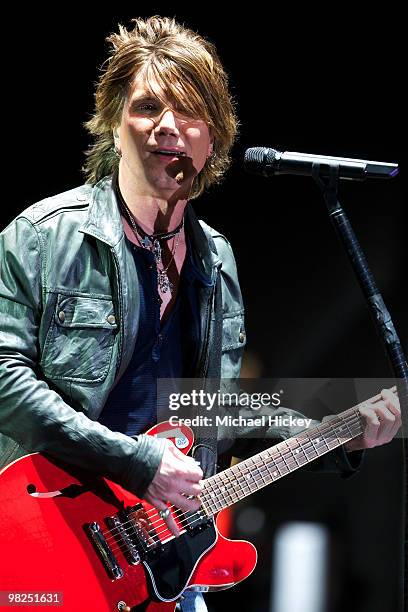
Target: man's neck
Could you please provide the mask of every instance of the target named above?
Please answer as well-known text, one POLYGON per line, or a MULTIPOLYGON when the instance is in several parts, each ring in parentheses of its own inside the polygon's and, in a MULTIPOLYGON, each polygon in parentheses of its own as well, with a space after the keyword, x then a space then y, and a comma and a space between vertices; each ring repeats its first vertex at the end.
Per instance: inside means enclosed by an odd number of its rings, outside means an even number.
POLYGON ((175 230, 182 221, 185 208, 189 201, 176 198, 173 193, 166 198, 139 193, 134 185, 123 179, 119 171, 118 180, 118 185, 120 193, 126 204, 138 223, 147 234, 160 233, 175 230))

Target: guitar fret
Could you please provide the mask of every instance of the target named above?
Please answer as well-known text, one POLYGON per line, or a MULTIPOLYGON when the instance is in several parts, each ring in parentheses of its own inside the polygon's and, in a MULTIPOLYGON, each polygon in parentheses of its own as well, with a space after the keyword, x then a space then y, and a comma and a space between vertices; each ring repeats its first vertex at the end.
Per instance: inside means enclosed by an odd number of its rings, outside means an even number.
MULTIPOLYGON (((262 456, 259 455, 258 461, 262 463, 262 471, 267 475, 262 479, 266 480, 266 484, 270 484, 273 480, 273 475, 271 472, 271 467, 275 467, 273 465, 271 466, 270 456, 268 452, 266 451, 265 450, 262 456), (267 455, 267 458, 265 459, 264 455, 267 455)), ((260 489, 265 485, 261 484, 256 488, 260 489)))
POLYGON ((245 496, 253 492, 258 489, 255 484, 254 479, 249 469, 244 470, 239 463, 235 467, 240 474, 239 479, 239 483, 241 488, 241 492, 240 499, 244 498, 245 496), (250 492, 245 492, 242 487, 246 487, 250 492), (251 486, 254 485, 254 488, 251 486))
POLYGON ((213 504, 215 508, 215 511, 218 512, 220 508, 220 504, 223 502, 220 498, 224 497, 223 496, 222 492, 218 486, 217 482, 211 481, 207 484, 209 484, 209 489, 210 489, 208 493, 213 504))
POLYGON ((277 479, 285 475, 290 472, 290 468, 288 466, 286 462, 285 455, 287 453, 281 452, 280 452, 277 458, 274 459, 274 467, 275 469, 273 473, 273 476, 277 479))
MULTIPOLYGON (((263 482, 265 482, 265 484, 269 484, 271 482, 266 480, 265 479, 263 473, 263 468, 266 467, 266 471, 268 474, 268 470, 262 457, 259 457, 261 463, 262 461, 263 465, 260 469, 258 466, 258 472, 260 475, 263 482)), ((261 486, 263 486, 262 484, 261 486)))
MULTIPOLYGON (((350 432, 351 434, 350 429, 346 420, 345 420, 340 417, 339 417, 344 424, 344 426, 347 430, 350 435, 350 432)), ((352 433, 351 436, 352 438, 352 433)))
MULTIPOLYGON (((251 458, 252 463, 253 463, 258 474, 262 479, 262 475, 260 472, 257 462, 254 458, 251 458)), ((262 488, 258 485, 259 481, 259 477, 257 480, 257 476, 255 473, 254 478, 254 482, 256 489, 262 488)))
POLYGON ((246 494, 250 494, 254 492, 258 489, 256 482, 254 471, 245 465, 239 464, 234 466, 236 471, 238 471, 240 475, 239 482, 241 488, 241 492, 240 499, 246 496, 246 494), (243 487, 246 487, 250 493, 245 493, 243 487))
POLYGON ((317 458, 319 455, 314 445, 314 443, 313 438, 311 438, 308 434, 307 438, 308 446, 311 446, 311 448, 306 450, 306 454, 308 457, 308 461, 310 461, 313 459, 317 458))
POLYGON ((313 453, 316 453, 316 456, 319 457, 320 455, 319 450, 319 446, 318 448, 320 438, 319 437, 315 438, 313 437, 309 437, 312 447, 312 449, 311 449, 313 453))
MULTIPOLYGON (((300 463, 300 467, 304 465, 308 462, 307 456, 304 448, 300 441, 297 439, 293 439, 293 443, 297 445, 296 449, 295 450, 295 460, 300 463)), ((289 444, 288 440, 286 443, 289 444)))
POLYGON ((260 456, 260 459, 263 463, 270 480, 268 480, 268 485, 272 481, 278 478, 282 475, 280 469, 278 461, 273 456, 272 457, 268 451, 264 451, 260 456), (266 458, 264 458, 265 456, 266 454, 266 458))
MULTIPOLYGON (((265 469, 263 470, 266 471, 266 476, 265 481, 266 479, 266 484, 270 484, 273 480, 273 476, 270 470, 271 470, 272 465, 271 467, 266 461, 268 461, 263 457, 262 456, 261 460, 265 469)), ((280 472, 279 467, 279 466, 275 464, 279 472, 280 472)))
POLYGON ((241 474, 241 468, 237 469, 239 465, 237 465, 232 468, 231 469, 231 473, 233 474, 237 473, 236 480, 236 482, 232 485, 237 485, 237 489, 234 489, 234 494, 236 497, 236 501, 238 501, 251 492, 250 489, 248 493, 242 493, 241 474))
POLYGON ((326 436, 326 441, 329 449, 332 450, 338 447, 337 437, 331 432, 326 436))
POLYGON ((294 440, 295 441, 286 441, 286 445, 290 450, 292 460, 291 471, 293 471, 306 464, 307 460, 304 451, 302 447, 298 442, 294 440))
POLYGON ((347 441, 339 437, 338 433, 342 432, 344 430, 345 426, 343 425, 339 425, 336 430, 333 430, 333 433, 335 437, 337 442, 336 446, 338 446, 347 441))
POLYGON ((330 448, 326 439, 324 435, 323 434, 322 439, 324 444, 329 451, 330 449, 330 448))
POLYGON ((208 501, 213 505, 212 512, 214 513, 218 512, 220 508, 218 508, 219 501, 217 498, 218 492, 216 488, 214 486, 215 483, 209 479, 205 482, 206 488, 207 488, 211 489, 208 491, 207 498, 206 497, 208 503, 208 501), (208 500, 208 495, 210 499, 208 500))
MULTIPOLYGON (((240 468, 240 473, 244 475, 245 482, 246 484, 249 488, 251 493, 257 490, 258 490, 255 479, 255 475, 253 471, 248 468, 247 468, 245 472, 243 472, 244 467, 242 465, 240 468)), ((253 460, 251 457, 250 459, 253 464, 253 460)))
MULTIPOLYGON (((282 469, 287 470, 283 472, 283 476, 292 471, 289 463, 288 463, 292 458, 290 446, 286 445, 286 448, 289 449, 289 453, 283 452, 281 455, 283 462, 282 469), (289 459, 285 459, 287 455, 289 455, 289 459)), ((282 474, 279 465, 278 468, 282 476, 282 474)))
POLYGON ((272 463, 271 467, 274 471, 270 473, 273 479, 277 479, 281 477, 282 475, 280 464, 280 463, 284 463, 284 458, 282 454, 276 458, 272 458, 272 463), (282 461, 280 462, 279 460, 281 457, 282 461))
MULTIPOLYGON (((223 473, 219 475, 222 482, 221 492, 222 491, 224 495, 224 497, 230 498, 230 503, 234 503, 238 500, 236 498, 235 500, 236 494, 233 489, 231 491, 230 487, 231 481, 226 473, 225 477, 223 477, 223 473)), ((229 503, 226 504, 229 505, 229 503)), ((228 498, 227 501, 228 503, 228 498)))
POLYGON ((280 471, 284 469, 284 459, 281 453, 277 456, 271 455, 269 448, 260 455, 260 460, 262 460, 269 476, 271 479, 268 483, 277 479, 285 474, 280 471), (279 461, 280 458, 283 461, 279 461))
POLYGON ((292 472, 296 465, 296 461, 293 454, 293 451, 289 444, 285 441, 284 442, 285 451, 281 453, 282 458, 283 462, 283 469, 287 470, 282 474, 285 475, 292 472))

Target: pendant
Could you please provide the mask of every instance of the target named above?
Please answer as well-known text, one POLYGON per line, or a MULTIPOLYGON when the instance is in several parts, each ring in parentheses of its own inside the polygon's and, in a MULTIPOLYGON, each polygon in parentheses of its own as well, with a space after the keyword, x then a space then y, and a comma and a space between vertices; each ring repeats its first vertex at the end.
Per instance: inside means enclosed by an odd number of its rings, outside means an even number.
POLYGON ((155 239, 153 244, 153 248, 151 249, 153 253, 155 258, 156 264, 162 264, 161 257, 161 248, 159 240, 155 239))
POLYGON ((144 236, 146 237, 141 238, 140 243, 141 241, 141 244, 144 248, 149 249, 152 247, 152 242, 148 236, 144 236))
POLYGON ((168 291, 171 293, 173 289, 173 284, 169 279, 166 271, 162 270, 158 270, 158 282, 159 288, 162 293, 167 293, 168 291))

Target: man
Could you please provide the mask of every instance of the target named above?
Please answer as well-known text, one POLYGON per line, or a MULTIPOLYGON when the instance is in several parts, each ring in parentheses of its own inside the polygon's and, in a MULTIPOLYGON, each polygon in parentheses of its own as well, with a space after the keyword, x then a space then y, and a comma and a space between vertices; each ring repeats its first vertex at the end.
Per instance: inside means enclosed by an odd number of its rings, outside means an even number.
MULTIPOLYGON (((1 465, 5 465, 27 452, 43 451, 115 481, 157 507, 175 535, 178 529, 167 512, 168 501, 185 511, 199 508, 200 481, 215 470, 216 448, 203 438, 195 449, 194 459, 186 457, 167 441, 147 436, 141 432, 156 422, 156 381, 161 378, 238 378, 245 339, 242 301, 232 249, 225 237, 196 219, 189 202, 222 177, 229 163, 229 153, 238 127, 226 76, 212 44, 170 19, 156 17, 136 20, 133 30, 122 28, 108 39, 114 49, 96 91, 96 113, 86 125, 95 139, 86 159, 87 184, 37 203, 19 215, 1 234, 0 326, 1 465)), ((383 401, 365 410, 366 432, 346 445, 349 452, 389 442, 401 426, 397 399, 384 390, 383 401)), ((353 473, 353 458, 342 450, 326 456, 324 468, 353 473)), ((222 449, 238 455, 248 451, 247 441, 238 440, 236 445, 221 444, 222 449)), ((274 428, 264 434, 271 438, 288 437, 296 432, 274 428)), ((184 599, 183 610, 205 605, 199 596, 184 599)), ((282 408, 282 414, 297 414, 282 408)))

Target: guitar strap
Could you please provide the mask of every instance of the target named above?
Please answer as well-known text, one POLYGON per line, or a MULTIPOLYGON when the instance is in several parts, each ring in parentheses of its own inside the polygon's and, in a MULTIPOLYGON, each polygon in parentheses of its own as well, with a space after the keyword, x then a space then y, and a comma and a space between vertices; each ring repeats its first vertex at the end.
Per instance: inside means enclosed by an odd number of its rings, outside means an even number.
MULTIPOLYGON (((221 371, 222 339, 223 322, 222 311, 222 301, 221 278, 219 271, 218 273, 215 287, 212 298, 212 311, 215 316, 210 316, 209 343, 209 348, 208 365, 202 383, 205 392, 213 393, 217 393, 220 387, 221 371)), ((209 477, 216 473, 217 465, 217 428, 214 417, 211 425, 195 428, 195 444, 191 455, 199 462, 205 478, 209 477)), ((218 254, 213 238, 209 233, 205 232, 210 248, 216 254, 218 254)), ((199 414, 199 406, 196 413, 199 414)))

